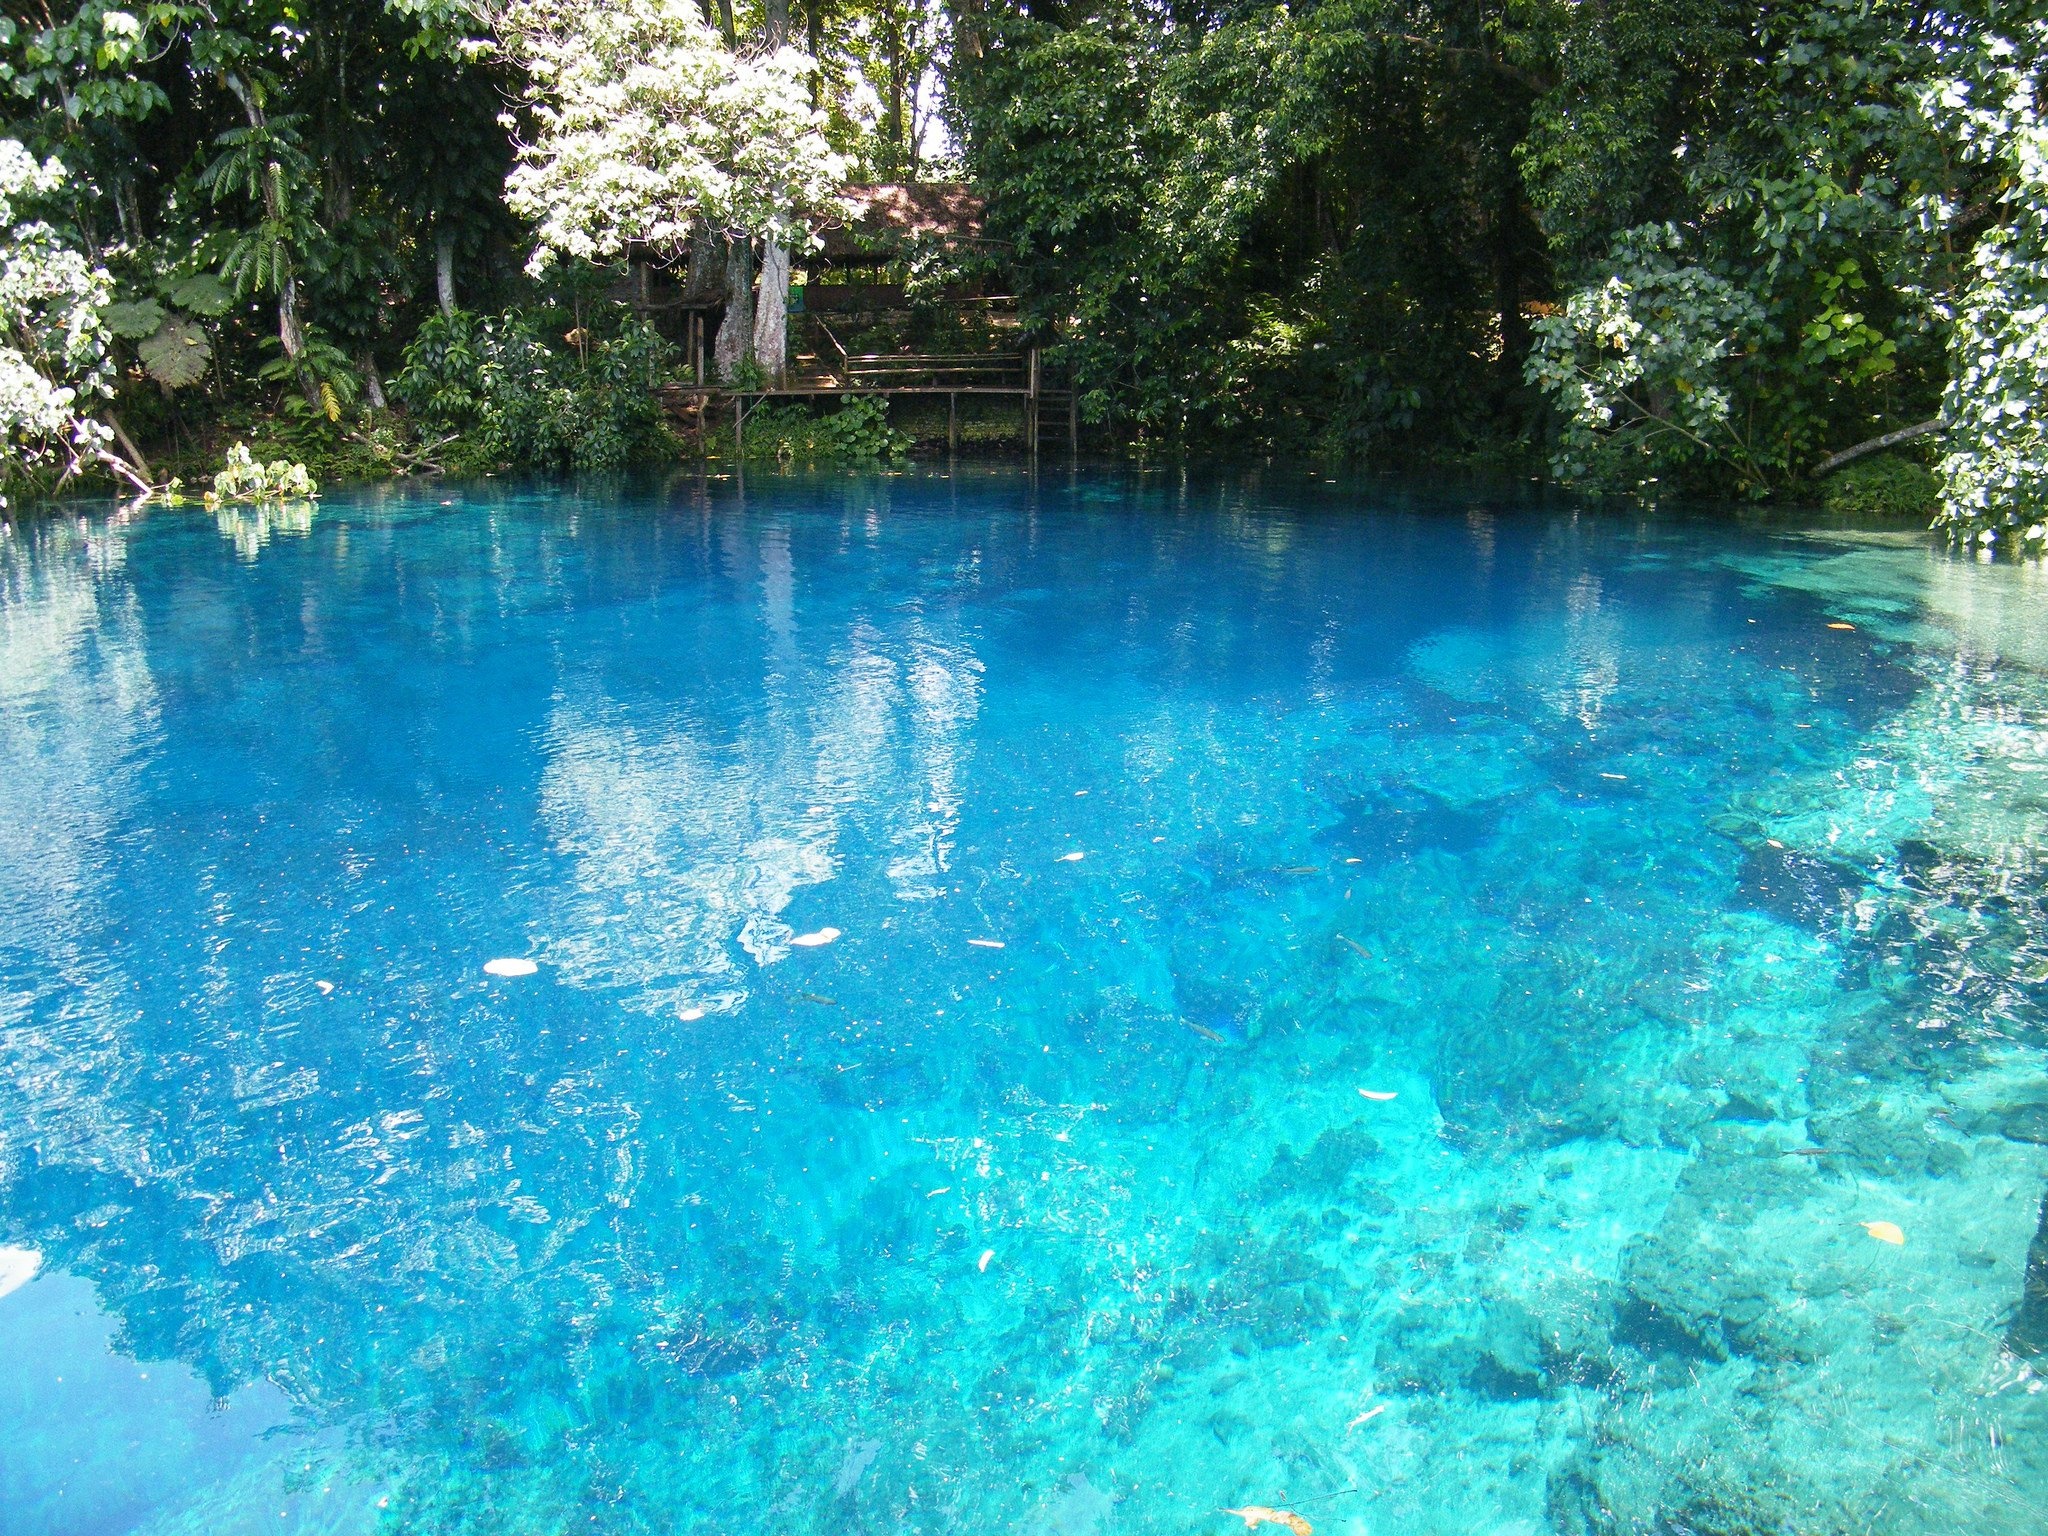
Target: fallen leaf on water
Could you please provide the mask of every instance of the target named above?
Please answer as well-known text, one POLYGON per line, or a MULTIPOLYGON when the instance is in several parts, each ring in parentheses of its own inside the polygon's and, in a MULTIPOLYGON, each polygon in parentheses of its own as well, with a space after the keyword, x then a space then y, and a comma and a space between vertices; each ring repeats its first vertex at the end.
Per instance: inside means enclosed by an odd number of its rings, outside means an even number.
POLYGON ((793 945, 803 947, 816 947, 831 943, 841 935, 841 930, 828 926, 810 933, 795 936, 790 941, 793 945))
POLYGON ((977 1267, 979 1271, 985 1272, 994 1256, 994 1249, 983 1251, 979 1259, 977 1267))
POLYGON ((1310 1536, 1314 1528, 1307 1519, 1290 1511, 1261 1506, 1247 1506, 1242 1508, 1225 1508, 1220 1512, 1241 1518, 1249 1529, 1255 1529, 1262 1524, 1282 1524, 1296 1536, 1310 1536))
POLYGON ((928 1191, 926 1197, 928 1199, 937 1197, 946 1193, 950 1192, 951 1186, 941 1186, 941 1187, 928 1191))
POLYGON ((1057 862, 1076 862, 1082 860, 1086 855, 1081 851, 1074 851, 1059 856, 1057 862))
POLYGON ((530 959, 520 958, 496 958, 486 962, 483 968, 487 974, 498 977, 521 977, 534 974, 537 970, 537 964, 530 959))
POLYGON ((1854 625, 1846 622, 1837 621, 1831 622, 1826 626, 1831 630, 1852 631, 1856 628, 1854 625))
POLYGON ((319 980, 315 982, 316 987, 321 991, 323 995, 331 994, 335 989, 333 983, 323 980, 319 980))
POLYGON ((1001 949, 1005 947, 1002 941, 978 938, 973 938, 966 941, 970 946, 994 949, 1001 949))
POLYGON ((1397 1099, 1397 1093, 1390 1091, 1382 1091, 1360 1088, 1359 1092, 1362 1097, 1375 1102, 1389 1102, 1397 1099))
POLYGON ((1386 1404, 1380 1404, 1358 1415, 1346 1425, 1347 1430, 1355 1429, 1386 1411, 1386 1404))
POLYGON ((1906 1236, 1898 1225, 1889 1221, 1879 1220, 1860 1223, 1869 1236, 1879 1241, 1898 1246, 1904 1246, 1906 1236))

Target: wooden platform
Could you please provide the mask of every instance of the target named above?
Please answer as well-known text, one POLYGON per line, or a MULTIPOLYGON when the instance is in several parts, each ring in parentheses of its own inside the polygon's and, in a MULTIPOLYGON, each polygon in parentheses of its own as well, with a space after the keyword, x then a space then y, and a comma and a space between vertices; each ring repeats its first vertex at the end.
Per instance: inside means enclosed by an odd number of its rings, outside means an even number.
POLYGON ((1070 449, 1078 445, 1076 402, 1072 390, 1046 390, 1037 348, 1017 353, 959 354, 848 354, 827 327, 820 326, 837 356, 802 355, 784 382, 745 389, 705 380, 700 351, 697 379, 665 385, 660 392, 671 413, 690 419, 701 435, 712 408, 730 401, 736 442, 743 445, 746 416, 762 402, 777 399, 813 399, 856 395, 948 398, 948 447, 958 448, 958 397, 1016 398, 1023 405, 1022 435, 1033 454, 1047 435, 1070 449))

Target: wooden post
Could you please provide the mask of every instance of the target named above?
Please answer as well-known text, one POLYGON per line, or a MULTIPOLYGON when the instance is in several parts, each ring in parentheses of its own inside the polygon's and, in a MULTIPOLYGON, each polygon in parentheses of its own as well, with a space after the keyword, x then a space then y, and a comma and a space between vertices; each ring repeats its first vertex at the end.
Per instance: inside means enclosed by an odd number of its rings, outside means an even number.
POLYGON ((1029 453, 1035 457, 1039 449, 1039 350, 1035 346, 1029 350, 1028 360, 1026 411, 1026 433, 1029 453))
POLYGON ((949 454, 956 453, 958 444, 957 397, 957 392, 949 392, 948 437, 948 446, 949 454))

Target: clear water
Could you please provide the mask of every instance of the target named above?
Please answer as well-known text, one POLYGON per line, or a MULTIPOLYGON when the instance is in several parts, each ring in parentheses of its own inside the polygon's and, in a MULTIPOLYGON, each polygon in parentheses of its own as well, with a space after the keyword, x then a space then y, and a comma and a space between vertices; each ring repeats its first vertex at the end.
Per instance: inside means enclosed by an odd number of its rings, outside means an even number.
POLYGON ((312 518, 186 511, 19 522, 0 537, 0 1521, 5 1532, 1014 1532, 1050 1536, 1243 1531, 1225 1507, 1285 1506, 1328 1533, 2040 1531, 2048 1522, 2048 1398, 2023 1285, 2048 1170, 2048 634, 2038 571, 1953 563, 1914 540, 1316 482, 987 474, 557 491, 492 488, 330 496, 312 518))

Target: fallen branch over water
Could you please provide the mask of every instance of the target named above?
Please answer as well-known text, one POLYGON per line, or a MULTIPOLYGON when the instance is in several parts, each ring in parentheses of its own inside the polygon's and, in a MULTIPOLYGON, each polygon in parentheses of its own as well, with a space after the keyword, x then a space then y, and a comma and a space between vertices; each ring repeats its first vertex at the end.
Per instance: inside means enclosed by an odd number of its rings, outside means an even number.
POLYGON ((1934 418, 1869 439, 1829 456, 1815 469, 1815 477, 1819 478, 1861 457, 1941 430, 1943 425, 1941 418, 1934 418))

